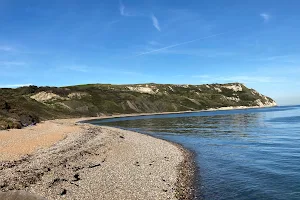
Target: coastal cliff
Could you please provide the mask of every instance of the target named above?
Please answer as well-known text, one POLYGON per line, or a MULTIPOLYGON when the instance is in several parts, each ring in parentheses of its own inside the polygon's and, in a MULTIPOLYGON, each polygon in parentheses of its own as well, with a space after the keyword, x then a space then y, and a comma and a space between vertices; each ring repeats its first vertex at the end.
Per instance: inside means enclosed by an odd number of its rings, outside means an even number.
POLYGON ((19 128, 43 120, 60 118, 83 117, 92 117, 104 115, 118 114, 141 113, 193 111, 215 109, 226 107, 230 108, 243 107, 267 107, 276 106, 276 102, 269 97, 263 95, 253 89, 248 88, 243 84, 239 83, 217 84, 189 85, 159 84, 150 83, 148 84, 120 85, 102 84, 92 84, 61 87, 43 87, 31 86, 12 89, 4 88, 0 90, 0 129, 15 128, 19 128))

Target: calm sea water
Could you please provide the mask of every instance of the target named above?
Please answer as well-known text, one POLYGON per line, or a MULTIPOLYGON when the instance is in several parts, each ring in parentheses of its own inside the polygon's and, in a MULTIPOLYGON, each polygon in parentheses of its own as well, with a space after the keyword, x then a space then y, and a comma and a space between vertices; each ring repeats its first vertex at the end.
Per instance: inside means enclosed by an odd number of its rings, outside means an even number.
POLYGON ((197 193, 198 199, 216 200, 229 199, 241 199, 245 200, 264 199, 277 200, 281 199, 288 200, 300 200, 300 106, 290 106, 288 107, 282 107, 258 109, 224 111, 163 115, 156 116, 130 117, 118 119, 111 119, 91 122, 98 124, 102 124, 110 126, 119 127, 144 133, 179 143, 196 153, 196 162, 199 168, 199 172, 197 176, 197 193))

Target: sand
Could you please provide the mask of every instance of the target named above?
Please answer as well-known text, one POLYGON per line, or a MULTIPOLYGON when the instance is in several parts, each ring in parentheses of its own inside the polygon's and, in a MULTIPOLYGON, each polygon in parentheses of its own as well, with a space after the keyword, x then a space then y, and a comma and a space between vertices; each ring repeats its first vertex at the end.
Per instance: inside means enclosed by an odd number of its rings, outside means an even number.
POLYGON ((8 199, 7 194, 17 196, 21 199, 25 199, 25 194, 36 195, 26 199, 39 199, 43 197, 47 199, 137 199, 190 199, 192 192, 191 187, 193 175, 193 167, 188 152, 179 146, 169 142, 138 133, 115 128, 77 123, 80 119, 68 119, 66 120, 58 120, 46 121, 36 126, 29 127, 19 130, 0 131, 0 192, 0 199, 8 199))
POLYGON ((24 155, 33 153, 35 151, 40 148, 46 148, 51 146, 58 141, 62 140, 69 133, 79 131, 79 127, 65 124, 63 125, 59 123, 55 123, 55 121, 46 121, 48 122, 43 122, 36 125, 37 126, 32 126, 21 129, 11 129, 4 131, 0 131, 0 161, 5 160, 12 160, 17 159, 24 155))

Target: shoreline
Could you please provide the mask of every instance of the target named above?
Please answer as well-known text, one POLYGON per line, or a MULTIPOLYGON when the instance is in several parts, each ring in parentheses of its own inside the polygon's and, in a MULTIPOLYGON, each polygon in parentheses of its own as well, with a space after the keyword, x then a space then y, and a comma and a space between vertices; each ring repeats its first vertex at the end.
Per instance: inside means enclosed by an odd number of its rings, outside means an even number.
POLYGON ((196 186, 196 176, 198 172, 198 170, 197 166, 195 162, 195 154, 189 150, 183 147, 182 145, 168 141, 168 142, 172 143, 180 149, 183 154, 184 160, 179 164, 177 169, 178 173, 178 177, 175 187, 176 185, 176 198, 182 200, 192 200, 197 198, 196 195, 196 190, 198 189, 196 186))

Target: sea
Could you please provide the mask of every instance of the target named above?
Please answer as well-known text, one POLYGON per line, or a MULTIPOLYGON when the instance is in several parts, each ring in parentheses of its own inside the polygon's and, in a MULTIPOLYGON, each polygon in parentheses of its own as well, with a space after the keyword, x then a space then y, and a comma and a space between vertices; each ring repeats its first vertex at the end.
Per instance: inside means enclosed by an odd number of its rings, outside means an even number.
POLYGON ((279 107, 253 109, 218 111, 211 111, 176 114, 116 118, 92 121, 93 124, 110 126, 135 131, 178 143, 195 154, 195 162, 197 166, 196 183, 196 199, 215 200, 226 200, 230 199, 243 200, 255 200, 259 199, 270 200, 300 200, 300 106, 277 106, 279 107))

